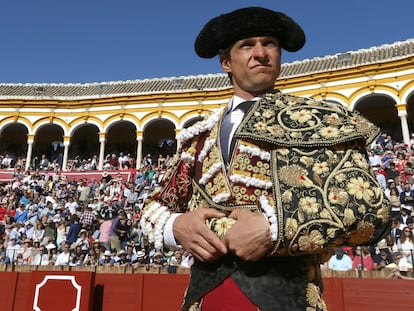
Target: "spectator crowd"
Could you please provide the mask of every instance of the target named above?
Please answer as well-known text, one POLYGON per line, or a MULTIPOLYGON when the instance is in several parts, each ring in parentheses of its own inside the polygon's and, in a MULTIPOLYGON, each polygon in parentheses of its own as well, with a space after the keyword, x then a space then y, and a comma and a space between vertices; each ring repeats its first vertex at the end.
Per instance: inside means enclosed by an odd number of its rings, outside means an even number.
MULTIPOLYGON (((125 180, 118 170, 130 168, 124 161, 130 160, 121 153, 117 156, 111 155, 99 180, 82 178, 69 180, 64 173, 49 164, 42 166, 40 160, 38 168, 23 172, 22 167, 15 164, 13 171, 13 180, 0 184, 0 264, 25 265, 111 266, 154 267, 167 267, 169 272, 174 273, 178 267, 189 268, 192 263, 192 256, 182 248, 172 251, 167 249, 156 250, 143 236, 139 221, 142 207, 148 195, 160 182, 170 159, 159 154, 156 163, 149 154, 144 158, 140 169, 135 172, 133 180, 125 180)), ((5 155, 2 159, 11 157, 5 155)))
MULTIPOLYGON (((182 248, 172 251, 168 249, 156 249, 144 238, 140 224, 141 211, 147 197, 159 184, 171 159, 160 155, 155 159, 148 155, 144 157, 132 180, 125 180, 116 170, 128 169, 135 166, 132 158, 120 152, 119 156, 112 154, 105 158, 105 169, 100 180, 93 179, 68 180, 64 173, 50 163, 46 166, 39 165, 24 173, 17 163, 13 171, 13 180, 0 185, 0 235, 1 239, 0 264, 27 265, 110 266, 155 267, 167 267, 170 273, 174 273, 178 267, 189 268, 193 261, 192 256, 182 248)), ((391 269, 390 277, 404 277, 405 272, 413 267, 414 259, 414 219, 412 214, 414 207, 414 134, 409 145, 397 142, 388 134, 384 133, 367 149, 369 159, 375 175, 391 202, 392 227, 387 236, 376 245, 336 248, 323 266, 330 270, 374 270, 391 269)), ((13 160, 6 154, 1 162, 3 168, 9 168, 13 160)), ((93 163, 87 170, 97 169, 96 156, 84 163, 93 163)))

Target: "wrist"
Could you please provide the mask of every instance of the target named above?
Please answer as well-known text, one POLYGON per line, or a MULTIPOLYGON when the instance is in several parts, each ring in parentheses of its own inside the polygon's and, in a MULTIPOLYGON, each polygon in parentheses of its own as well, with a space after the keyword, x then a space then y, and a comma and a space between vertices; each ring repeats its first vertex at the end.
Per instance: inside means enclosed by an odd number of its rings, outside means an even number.
POLYGON ((177 218, 181 215, 183 215, 180 213, 173 213, 169 218, 166 223, 164 227, 164 245, 171 249, 176 249, 179 243, 176 236, 174 232, 174 228, 176 223, 177 218))

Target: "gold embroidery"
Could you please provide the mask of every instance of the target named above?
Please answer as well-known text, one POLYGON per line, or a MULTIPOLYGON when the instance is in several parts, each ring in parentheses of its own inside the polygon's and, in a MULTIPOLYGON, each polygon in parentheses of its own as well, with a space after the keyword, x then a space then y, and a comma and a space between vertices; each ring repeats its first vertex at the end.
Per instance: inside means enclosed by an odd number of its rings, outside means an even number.
POLYGON ((321 291, 319 287, 312 283, 308 283, 306 290, 306 299, 310 307, 307 308, 307 311, 310 310, 320 310, 325 311, 327 310, 326 305, 321 295, 321 291))
POLYGON ((321 248, 322 248, 326 241, 325 240, 320 232, 316 230, 312 230, 309 235, 303 235, 299 238, 298 242, 299 244, 299 250, 310 253, 315 253, 319 252, 321 248))
POLYGON ((226 217, 221 217, 223 218, 211 218, 207 220, 206 221, 207 226, 221 239, 223 239, 228 230, 229 230, 236 221, 235 219, 226 217))
MULTIPOLYGON (((204 186, 200 185, 211 199, 220 194, 229 192, 230 196, 227 201, 218 203, 216 208, 230 212, 236 206, 250 205, 254 207, 260 196, 264 195, 273 200, 280 230, 280 240, 276 242, 275 252, 279 255, 294 255, 306 253, 319 253, 338 242, 357 244, 368 243, 380 234, 381 228, 389 219, 389 205, 381 187, 370 169, 367 154, 359 149, 358 139, 363 138, 370 142, 379 130, 364 118, 339 106, 311 99, 302 99, 287 95, 277 94, 266 94, 264 99, 254 105, 235 134, 237 141, 234 155, 227 174, 224 169, 216 170, 204 186), (272 189, 255 187, 255 183, 273 183, 272 189)), ((223 163, 216 144, 208 152, 202 164, 202 174, 206 175, 218 163, 223 163)), ((228 222, 215 221, 212 229, 221 236, 232 224, 228 222)), ((209 138, 217 137, 217 125, 213 129, 209 138)))

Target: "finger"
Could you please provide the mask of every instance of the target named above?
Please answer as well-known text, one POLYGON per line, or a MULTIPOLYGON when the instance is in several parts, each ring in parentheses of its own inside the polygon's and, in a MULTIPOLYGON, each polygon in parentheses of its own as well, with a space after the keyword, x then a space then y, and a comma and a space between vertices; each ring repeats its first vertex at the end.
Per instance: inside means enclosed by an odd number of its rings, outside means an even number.
POLYGON ((211 231, 208 231, 208 234, 198 236, 193 242, 191 248, 191 252, 197 255, 201 260, 206 261, 211 261, 216 259, 222 256, 227 253, 227 249, 222 241, 217 238, 211 231))
POLYGON ((241 212, 241 209, 234 209, 228 217, 232 218, 237 220, 238 219, 241 212))
POLYGON ((212 208, 201 208, 196 210, 203 218, 204 219, 213 218, 217 218, 224 217, 225 215, 224 213, 212 208))
POLYGON ((206 228, 205 232, 203 229, 203 238, 202 246, 207 250, 212 253, 222 254, 226 254, 227 252, 227 248, 226 246, 213 232, 206 228))
POLYGON ((191 234, 191 236, 186 236, 192 240, 191 244, 197 245, 205 249, 210 253, 216 253, 216 252, 224 254, 228 251, 227 250, 224 244, 206 225, 204 219, 200 218, 201 221, 196 223, 191 226, 191 230, 188 231, 187 234, 191 234))

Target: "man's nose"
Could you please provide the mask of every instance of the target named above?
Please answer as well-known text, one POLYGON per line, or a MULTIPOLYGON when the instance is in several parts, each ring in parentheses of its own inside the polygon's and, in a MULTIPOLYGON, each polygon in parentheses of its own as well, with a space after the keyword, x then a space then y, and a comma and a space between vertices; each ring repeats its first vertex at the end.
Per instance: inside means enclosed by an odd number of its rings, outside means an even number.
POLYGON ((264 57, 266 56, 266 52, 264 46, 261 44, 256 44, 254 50, 254 52, 255 56, 260 57, 264 57))

